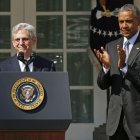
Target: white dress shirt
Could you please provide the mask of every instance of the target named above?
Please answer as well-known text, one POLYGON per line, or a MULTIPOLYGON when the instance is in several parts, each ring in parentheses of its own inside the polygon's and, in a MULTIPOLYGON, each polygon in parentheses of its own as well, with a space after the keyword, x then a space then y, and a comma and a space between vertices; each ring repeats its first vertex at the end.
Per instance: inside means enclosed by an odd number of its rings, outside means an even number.
MULTIPOLYGON (((19 65, 22 73, 23 71, 24 73, 25 65, 22 61, 18 60, 19 61, 19 65)), ((28 65, 28 66, 30 70, 30 72, 33 72, 33 62, 28 65)), ((29 57, 27 60, 29 60, 31 58, 29 57)))
MULTIPOLYGON (((130 44, 129 47, 129 55, 135 42, 139 34, 139 31, 137 31, 137 32, 133 37, 128 40, 130 44)), ((128 69, 128 65, 126 63, 126 65, 123 69, 119 69, 124 73, 126 73, 128 69)), ((105 74, 108 72, 110 68, 108 69, 104 68, 104 67, 103 65, 103 70, 105 74)), ((127 40, 126 36, 125 38, 124 36, 123 48, 124 50, 124 46, 126 45, 124 45, 127 40)), ((116 45, 116 47, 117 47, 117 46, 116 45)))

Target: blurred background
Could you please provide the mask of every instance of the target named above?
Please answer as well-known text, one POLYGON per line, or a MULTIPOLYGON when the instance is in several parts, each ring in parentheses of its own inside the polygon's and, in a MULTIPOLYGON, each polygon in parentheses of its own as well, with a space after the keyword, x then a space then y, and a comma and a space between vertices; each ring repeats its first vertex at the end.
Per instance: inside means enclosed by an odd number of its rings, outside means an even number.
MULTIPOLYGON (((12 27, 19 23, 24 22, 31 24, 36 28, 36 34, 38 39, 37 44, 34 49, 37 53, 37 54, 54 62, 56 67, 56 71, 61 71, 68 72, 69 76, 70 89, 73 120, 69 128, 66 133, 66 140, 95 140, 93 134, 96 129, 100 127, 105 126, 106 120, 106 114, 107 102, 106 91, 101 91, 97 86, 96 81, 98 73, 97 69, 92 65, 89 58, 87 54, 87 47, 89 47, 89 43, 90 21, 91 11, 96 5, 96 0, 0 0, 0 62, 14 55, 16 52, 11 42, 11 31, 12 27)), ((134 3, 136 5, 140 8, 140 0, 135 0, 134 3)))

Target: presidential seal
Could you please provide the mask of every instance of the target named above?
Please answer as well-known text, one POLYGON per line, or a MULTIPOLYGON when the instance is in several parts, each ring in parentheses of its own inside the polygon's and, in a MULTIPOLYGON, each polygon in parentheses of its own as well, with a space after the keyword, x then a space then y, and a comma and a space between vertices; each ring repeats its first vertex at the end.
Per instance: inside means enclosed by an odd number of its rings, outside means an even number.
POLYGON ((44 91, 43 87, 40 82, 35 79, 28 77, 24 77, 26 78, 22 78, 17 81, 13 86, 11 91, 11 95, 12 99, 16 106, 20 108, 20 109, 27 110, 31 110, 37 108, 42 102, 44 98, 44 91))

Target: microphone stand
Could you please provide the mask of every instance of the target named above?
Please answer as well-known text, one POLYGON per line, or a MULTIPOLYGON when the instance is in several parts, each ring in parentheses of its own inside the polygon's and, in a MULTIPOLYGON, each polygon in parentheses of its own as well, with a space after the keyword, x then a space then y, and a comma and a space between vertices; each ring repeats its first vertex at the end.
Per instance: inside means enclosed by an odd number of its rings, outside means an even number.
POLYGON ((22 61, 25 65, 25 67, 28 67, 29 64, 33 62, 36 58, 37 57, 36 52, 32 51, 34 52, 31 52, 30 59, 28 61, 24 59, 24 53, 23 52, 19 52, 18 57, 17 55, 18 60, 22 61))

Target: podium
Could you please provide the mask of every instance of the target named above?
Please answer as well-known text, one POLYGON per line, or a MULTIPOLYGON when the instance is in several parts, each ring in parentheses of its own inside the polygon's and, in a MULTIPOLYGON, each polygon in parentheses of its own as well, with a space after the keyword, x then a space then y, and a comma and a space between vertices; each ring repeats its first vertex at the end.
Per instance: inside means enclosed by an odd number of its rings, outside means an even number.
POLYGON ((31 73, 13 72, 0 72, 0 140, 65 140, 65 132, 68 128, 72 120, 71 107, 70 94, 68 78, 68 73, 66 72, 35 72, 31 73), (15 105, 13 101, 12 102, 11 91, 13 86, 18 80, 24 78, 33 78, 40 82, 43 87, 44 91, 44 98, 41 104, 36 108, 32 110, 25 110, 21 109, 15 105))

